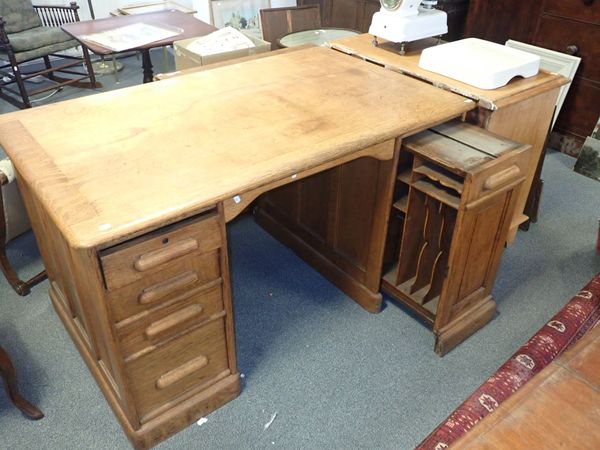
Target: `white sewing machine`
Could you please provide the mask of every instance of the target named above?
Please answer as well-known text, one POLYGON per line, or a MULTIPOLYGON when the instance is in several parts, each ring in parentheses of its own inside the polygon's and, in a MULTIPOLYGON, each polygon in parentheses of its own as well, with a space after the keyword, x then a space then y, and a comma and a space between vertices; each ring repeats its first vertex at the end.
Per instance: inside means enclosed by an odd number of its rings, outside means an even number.
POLYGON ((378 37, 394 42, 401 43, 400 54, 405 54, 405 43, 433 36, 440 36, 447 33, 447 16, 445 12, 432 8, 437 4, 437 0, 380 0, 381 9, 373 15, 372 21, 368 33, 373 35, 373 45, 378 46, 378 37))

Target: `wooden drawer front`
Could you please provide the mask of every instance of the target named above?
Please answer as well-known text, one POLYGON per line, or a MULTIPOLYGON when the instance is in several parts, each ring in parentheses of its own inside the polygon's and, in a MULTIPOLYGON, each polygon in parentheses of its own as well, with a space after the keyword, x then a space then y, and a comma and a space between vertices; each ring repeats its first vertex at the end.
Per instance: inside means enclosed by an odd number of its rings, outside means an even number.
POLYGON ((535 45, 565 53, 569 53, 569 46, 577 46, 577 51, 574 56, 581 57, 581 61, 580 66, 577 72, 577 76, 582 76, 594 80, 600 80, 600 44, 600 26, 553 17, 551 16, 544 16, 540 21, 540 26, 535 41, 535 45))
POLYGON ((600 23, 600 1, 596 0, 546 0, 544 11, 550 14, 560 15, 568 18, 575 19, 597 24, 600 23))
POLYGON ((572 84, 560 114, 558 116, 555 128, 560 131, 572 133, 577 135, 584 139, 591 134, 598 120, 598 105, 600 105, 600 83, 578 78, 576 78, 572 84))
POLYGON ((221 240, 219 216, 215 213, 210 213, 172 225, 103 251, 100 256, 107 288, 111 290, 117 289, 163 271, 173 264, 177 264, 184 257, 190 255, 197 255, 211 251, 221 246, 221 240))
POLYGON ((220 249, 204 254, 193 254, 182 258, 166 266, 164 270, 151 274, 142 280, 113 291, 109 293, 109 301, 111 308, 113 320, 119 322, 161 305, 165 305, 183 300, 186 294, 200 287, 219 279, 221 275, 220 258, 220 249))
POLYGON ((225 334, 225 324, 223 319, 217 319, 182 336, 170 341, 151 352, 130 362, 126 365, 130 386, 141 422, 146 422, 153 416, 152 411, 173 402, 180 396, 197 386, 210 386, 228 372, 227 352, 225 334))
POLYGON ((123 353, 126 359, 134 359, 139 356, 155 349, 159 343, 176 335, 197 324, 212 318, 219 314, 225 315, 223 304, 222 287, 221 278, 207 284, 181 294, 175 301, 165 304, 160 304, 142 313, 117 323, 116 329, 123 353))

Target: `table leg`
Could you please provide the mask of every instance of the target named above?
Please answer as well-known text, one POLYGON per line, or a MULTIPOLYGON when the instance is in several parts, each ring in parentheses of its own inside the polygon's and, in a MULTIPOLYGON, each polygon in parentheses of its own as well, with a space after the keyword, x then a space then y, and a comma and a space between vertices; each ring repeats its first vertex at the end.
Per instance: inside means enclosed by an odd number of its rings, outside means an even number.
POLYGON ((153 68, 150 56, 150 49, 144 49, 141 51, 142 55, 143 81, 143 83, 153 82, 153 68))
POLYGON ((44 414, 36 407, 30 403, 24 398, 19 393, 16 380, 16 371, 8 354, 0 345, 0 374, 4 380, 6 389, 10 399, 16 407, 24 413, 28 417, 33 420, 38 420, 44 417, 44 414))

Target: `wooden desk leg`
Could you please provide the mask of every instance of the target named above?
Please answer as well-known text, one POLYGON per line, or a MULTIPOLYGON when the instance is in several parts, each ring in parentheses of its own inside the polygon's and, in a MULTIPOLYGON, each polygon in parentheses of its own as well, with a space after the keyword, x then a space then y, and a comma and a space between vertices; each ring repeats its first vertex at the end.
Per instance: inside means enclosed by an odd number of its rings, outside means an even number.
POLYGON ((33 420, 38 420, 44 417, 44 414, 36 407, 23 398, 18 391, 16 376, 16 371, 8 354, 0 345, 0 374, 4 381, 6 390, 12 403, 28 417, 33 420))
POLYGON ((144 49, 141 51, 142 55, 143 81, 143 83, 148 83, 153 81, 153 68, 150 55, 150 49, 144 49))

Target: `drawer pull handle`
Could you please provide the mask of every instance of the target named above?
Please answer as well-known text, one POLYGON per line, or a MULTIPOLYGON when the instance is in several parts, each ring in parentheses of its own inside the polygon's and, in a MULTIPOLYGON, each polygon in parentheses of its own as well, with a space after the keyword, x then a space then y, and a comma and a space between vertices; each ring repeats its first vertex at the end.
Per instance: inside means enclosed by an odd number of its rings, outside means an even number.
POLYGON ((187 238, 172 244, 165 248, 155 250, 139 256, 135 262, 134 267, 137 271, 142 272, 156 267, 164 263, 192 252, 198 249, 199 245, 197 240, 193 238, 187 238))
POLYGON ((140 294, 138 298, 139 303, 143 305, 152 303, 166 296, 179 289, 192 284, 198 280, 198 275, 192 271, 188 271, 159 284, 150 287, 143 290, 140 294))
POLYGON ((150 324, 145 330, 145 334, 148 339, 151 339, 169 329, 202 314, 202 306, 195 304, 196 305, 191 305, 181 310, 167 316, 157 321, 150 324))
POLYGON ((492 190, 497 188, 507 183, 513 179, 519 176, 521 172, 518 166, 510 166, 510 167, 488 177, 485 181, 483 186, 485 190, 492 190))
POLYGON ((579 51, 579 47, 575 44, 571 44, 566 47, 566 53, 570 55, 576 55, 579 51))
POLYGON ((204 367, 208 364, 208 357, 201 355, 176 368, 160 376, 155 383, 158 389, 164 389, 179 381, 194 372, 204 367))

